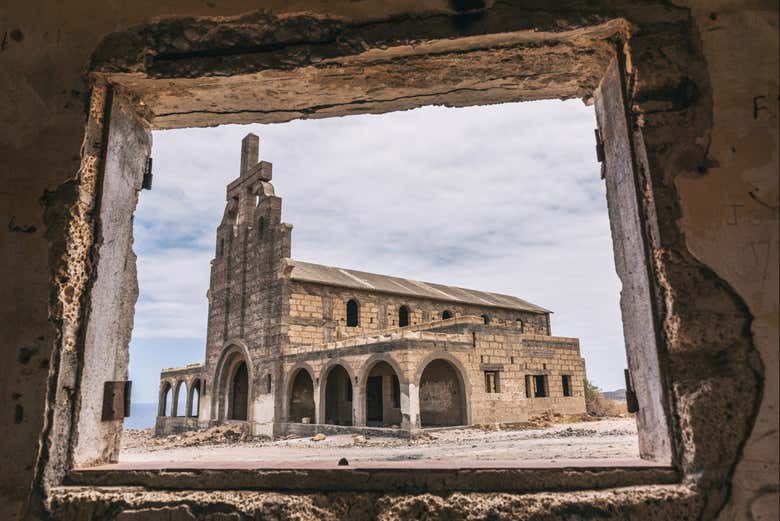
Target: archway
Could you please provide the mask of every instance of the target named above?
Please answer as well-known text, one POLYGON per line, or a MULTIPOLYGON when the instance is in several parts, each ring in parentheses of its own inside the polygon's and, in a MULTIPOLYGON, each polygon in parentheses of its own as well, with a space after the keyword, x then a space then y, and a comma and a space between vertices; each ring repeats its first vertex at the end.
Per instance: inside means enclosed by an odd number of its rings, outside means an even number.
POLYGON ((420 379, 419 390, 420 421, 422 427, 434 427, 462 425, 466 423, 466 411, 465 392, 462 378, 457 369, 449 362, 443 359, 435 359, 426 366, 420 379))
POLYGON ((387 361, 378 361, 365 376, 364 387, 366 422, 367 426, 397 426, 401 424, 400 384, 398 375, 392 366, 387 361))
POLYGON ((453 314, 450 310, 447 310, 443 311, 441 316, 442 320, 445 320, 453 318, 453 314))
POLYGON ((173 416, 181 417, 186 415, 188 393, 187 392, 187 386, 184 380, 178 382, 174 394, 174 401, 173 416))
POLYGON ((338 425, 353 425, 352 410, 353 392, 351 380, 349 374, 342 365, 335 365, 328 373, 326 377, 325 392, 324 409, 323 413, 324 423, 338 425))
POLYGON ((207 393, 211 396, 212 417, 220 421, 231 420, 248 420, 252 418, 252 413, 249 406, 252 402, 253 389, 251 384, 254 372, 251 359, 245 345, 238 341, 231 341, 223 351, 218 362, 211 393, 207 393))
POLYGON ((289 399, 288 422, 301 423, 305 417, 309 419, 313 423, 315 416, 314 391, 313 381, 308 371, 304 369, 299 369, 294 376, 290 390, 289 399))
POLYGON ((187 415, 191 417, 198 417, 199 415, 200 398, 201 386, 200 379, 195 379, 191 386, 189 399, 188 400, 188 411, 187 415))
POLYGON ((160 395, 158 410, 158 416, 166 416, 170 414, 172 410, 172 386, 169 382, 165 382, 160 395))
POLYGON ((230 381, 230 397, 228 403, 228 418, 234 420, 247 420, 248 416, 248 396, 249 386, 248 371, 246 363, 242 361, 236 367, 230 381))

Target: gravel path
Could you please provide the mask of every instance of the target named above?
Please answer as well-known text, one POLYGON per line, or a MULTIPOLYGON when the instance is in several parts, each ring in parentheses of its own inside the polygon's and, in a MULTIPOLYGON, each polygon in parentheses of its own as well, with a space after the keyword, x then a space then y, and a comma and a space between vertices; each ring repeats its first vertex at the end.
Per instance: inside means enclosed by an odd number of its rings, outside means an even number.
POLYGON ((382 462, 422 460, 455 463, 459 461, 542 460, 551 461, 569 459, 638 459, 637 433, 635 420, 631 418, 614 418, 596 421, 557 424, 547 428, 515 430, 484 430, 471 428, 430 431, 423 439, 407 440, 374 436, 366 437, 346 434, 329 436, 319 442, 307 437, 272 441, 257 440, 216 443, 207 440, 188 443, 186 437, 152 438, 151 431, 129 431, 124 438, 119 463, 152 462, 177 462, 203 463, 223 461, 260 462, 268 463, 330 461, 345 457, 351 462, 382 462))

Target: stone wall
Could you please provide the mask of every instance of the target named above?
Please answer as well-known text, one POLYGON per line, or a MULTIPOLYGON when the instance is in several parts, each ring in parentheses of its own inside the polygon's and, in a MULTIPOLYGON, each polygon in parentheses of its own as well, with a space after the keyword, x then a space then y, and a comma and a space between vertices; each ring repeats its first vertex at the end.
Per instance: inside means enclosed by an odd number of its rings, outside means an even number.
POLYGON ((584 360, 580 357, 578 339, 527 334, 497 326, 479 324, 479 317, 464 317, 441 322, 437 328, 430 331, 424 329, 407 331, 403 329, 368 337, 353 337, 329 344, 303 347, 298 353, 284 355, 283 372, 284 403, 280 421, 289 421, 289 397, 299 371, 306 371, 311 380, 316 411, 312 423, 327 423, 322 411, 328 375, 335 366, 343 367, 353 383, 353 425, 362 426, 367 422, 366 399, 367 379, 376 365, 383 362, 398 376, 401 396, 400 425, 407 429, 421 427, 420 415, 436 413, 432 425, 523 422, 533 415, 548 412, 575 414, 584 412, 584 360), (546 397, 527 396, 525 382, 526 375, 545 375, 549 382, 549 391, 546 397), (497 394, 486 392, 485 371, 497 371, 500 382, 497 394), (563 397, 561 375, 571 376, 571 396, 563 397), (464 400, 462 412, 452 409, 455 398, 464 400), (438 362, 430 375, 422 376, 431 363, 438 362))
POLYGON ((352 289, 292 280, 289 285, 290 289, 288 330, 289 345, 285 348, 284 353, 296 353, 303 346, 334 341, 349 337, 366 335, 398 327, 400 306, 409 307, 409 325, 414 326, 442 319, 443 311, 449 311, 454 317, 487 315, 491 324, 504 326, 528 333, 549 334, 549 318, 547 314, 484 306, 478 306, 352 289), (357 327, 348 327, 346 321, 346 306, 350 299, 357 300, 359 307, 359 323, 357 327))

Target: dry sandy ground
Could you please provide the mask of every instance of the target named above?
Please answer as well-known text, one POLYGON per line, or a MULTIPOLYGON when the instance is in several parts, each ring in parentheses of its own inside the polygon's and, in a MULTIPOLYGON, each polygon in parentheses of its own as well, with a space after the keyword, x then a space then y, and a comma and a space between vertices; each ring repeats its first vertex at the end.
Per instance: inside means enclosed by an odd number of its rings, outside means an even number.
POLYGON ((546 461, 588 459, 638 459, 637 431, 634 418, 628 417, 576 423, 560 423, 549 427, 517 430, 485 430, 474 428, 464 428, 430 431, 422 439, 408 440, 376 436, 367 437, 345 434, 329 436, 318 442, 309 437, 278 440, 238 440, 238 435, 204 436, 197 438, 186 435, 152 439, 151 430, 125 432, 119 463, 158 462, 187 462, 191 464, 232 461, 264 463, 334 461, 345 457, 351 462, 370 462, 427 461, 453 463, 464 461, 542 460, 546 461))

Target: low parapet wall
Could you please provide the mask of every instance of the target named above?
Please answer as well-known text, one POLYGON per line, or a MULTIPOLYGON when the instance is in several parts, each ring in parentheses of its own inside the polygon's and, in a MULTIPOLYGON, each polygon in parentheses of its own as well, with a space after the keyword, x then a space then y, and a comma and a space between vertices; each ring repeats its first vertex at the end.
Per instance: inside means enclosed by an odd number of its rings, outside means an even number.
POLYGON ((164 436, 174 434, 178 434, 187 431, 195 430, 199 428, 197 417, 187 417, 159 416, 156 418, 155 429, 155 436, 164 436))

